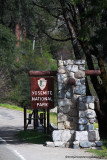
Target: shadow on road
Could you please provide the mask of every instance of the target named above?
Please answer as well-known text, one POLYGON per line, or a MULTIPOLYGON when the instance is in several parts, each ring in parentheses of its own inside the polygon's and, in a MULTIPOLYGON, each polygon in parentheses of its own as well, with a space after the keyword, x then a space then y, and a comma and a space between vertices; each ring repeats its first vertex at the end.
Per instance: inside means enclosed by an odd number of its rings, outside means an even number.
POLYGON ((13 127, 6 126, 8 127, 0 127, 0 137, 6 141, 8 145, 9 144, 16 144, 14 145, 21 144, 29 143, 32 144, 40 144, 44 145, 46 141, 52 141, 51 135, 50 134, 46 134, 42 132, 38 132, 34 130, 30 129, 29 129, 25 131, 24 132, 23 128, 13 127))
POLYGON ((0 127, 0 137, 5 140, 8 144, 22 144, 22 143, 19 139, 17 135, 20 130, 21 130, 23 129, 18 129, 18 127, 12 127, 6 126, 8 127, 4 126, 6 127, 0 127))

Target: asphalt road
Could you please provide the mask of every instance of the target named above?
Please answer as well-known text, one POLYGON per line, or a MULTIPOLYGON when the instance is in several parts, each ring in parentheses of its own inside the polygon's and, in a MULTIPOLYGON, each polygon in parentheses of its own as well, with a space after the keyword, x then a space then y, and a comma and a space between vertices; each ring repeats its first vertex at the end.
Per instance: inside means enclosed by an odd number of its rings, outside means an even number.
MULTIPOLYGON (((6 144, 0 144, 0 160, 68 160, 98 160, 98 159, 94 154, 86 152, 86 150, 84 149, 78 149, 62 148, 56 148, 58 147, 52 148, 46 147, 42 145, 36 144, 34 144, 20 143, 15 135, 17 132, 18 131, 23 129, 23 112, 15 111, 14 111, 0 107, 0 137, 1 137, 8 143, 6 144)), ((102 158, 101 160, 103 160, 102 158)))
POLYGON ((0 145, 0 160, 22 160, 22 156, 21 158, 19 154, 18 156, 18 153, 13 150, 8 148, 7 145, 0 145))

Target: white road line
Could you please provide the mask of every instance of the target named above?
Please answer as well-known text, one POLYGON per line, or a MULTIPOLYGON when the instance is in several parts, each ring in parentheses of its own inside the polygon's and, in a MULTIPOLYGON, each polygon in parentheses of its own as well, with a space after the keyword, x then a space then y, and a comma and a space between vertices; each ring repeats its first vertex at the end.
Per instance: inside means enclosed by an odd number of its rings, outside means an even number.
POLYGON ((20 160, 26 160, 17 150, 13 150, 16 155, 22 159, 20 160))

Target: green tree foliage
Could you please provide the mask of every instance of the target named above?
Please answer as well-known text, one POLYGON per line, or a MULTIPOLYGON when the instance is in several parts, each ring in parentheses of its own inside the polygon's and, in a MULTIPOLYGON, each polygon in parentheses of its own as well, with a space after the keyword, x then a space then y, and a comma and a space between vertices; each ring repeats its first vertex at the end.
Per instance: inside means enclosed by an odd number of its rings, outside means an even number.
POLYGON ((99 77, 93 76, 91 76, 91 81, 95 90, 100 101, 100 111, 96 108, 97 117, 98 117, 100 131, 100 135, 103 137, 107 137, 107 105, 107 76, 105 68, 105 58, 107 58, 106 45, 107 47, 107 38, 106 34, 107 30, 107 1, 98 0, 92 1, 94 0, 57 0, 59 1, 53 0, 48 0, 46 1, 38 0, 39 1, 33 0, 33 4, 38 7, 42 9, 46 12, 52 17, 56 19, 57 23, 56 27, 53 29, 57 28, 58 32, 62 30, 65 35, 60 39, 57 38, 54 29, 54 32, 50 32, 50 30, 43 30, 44 33, 50 38, 62 41, 71 40, 74 51, 74 52, 76 59, 81 59, 84 54, 84 57, 87 61, 87 65, 88 69, 93 70, 95 69, 95 66, 93 62, 93 56, 96 59, 98 66, 101 71, 100 82, 99 81, 99 77), (102 85, 101 83, 102 80, 102 85))
POLYGON ((10 101, 19 104, 23 106, 28 105, 30 105, 30 78, 28 74, 29 70, 56 70, 56 60, 54 60, 49 46, 46 37, 41 33, 40 26, 41 26, 45 25, 38 18, 42 16, 39 12, 40 9, 34 7, 30 0, 24 1, 11 0, 9 1, 5 0, 0 2, 0 57, 1 55, 0 63, 0 68, 2 68, 0 75, 4 75, 0 77, 0 90, 1 95, 0 97, 1 101, 10 101), (15 33, 16 31, 16 25, 19 24, 20 26, 20 46, 16 48, 16 38, 13 32, 15 33), (33 39, 35 37, 35 48, 33 51, 33 39), (23 34, 23 30, 26 29, 26 34, 24 38, 23 34))
MULTIPOLYGON (((93 76, 90 77, 92 83, 98 97, 100 101, 100 112, 96 107, 96 111, 99 123, 100 130, 100 134, 106 137, 107 135, 107 100, 107 77, 105 67, 105 61, 107 58, 107 38, 106 34, 107 30, 107 4, 106 0, 44 0, 25 0, 21 1, 13 0, 1 0, 0 11, 0 24, 7 26, 15 32, 16 25, 20 23, 20 40, 22 37, 23 41, 20 44, 19 48, 16 48, 11 51, 12 47, 14 48, 14 39, 12 44, 12 38, 11 40, 12 35, 7 36, 11 33, 7 29, 3 31, 4 33, 4 41, 1 35, 3 41, 2 46, 2 53, 4 50, 4 54, 0 53, 2 56, 2 62, 6 62, 7 68, 11 69, 11 72, 9 72, 12 82, 15 87, 13 92, 11 92, 12 96, 16 94, 16 98, 13 98, 13 100, 17 98, 19 94, 19 97, 17 101, 24 105, 27 94, 23 94, 26 97, 20 96, 21 94, 26 92, 26 88, 29 82, 26 81, 28 75, 28 70, 34 69, 35 70, 42 70, 55 69, 54 65, 55 61, 50 53, 57 57, 55 53, 56 51, 54 46, 57 47, 56 43, 62 45, 57 49, 60 49, 59 54, 62 54, 62 49, 66 49, 65 45, 70 43, 71 40, 72 44, 73 50, 76 60, 77 59, 85 58, 87 62, 87 69, 94 70, 96 66, 101 70, 101 74, 99 77, 93 76), (34 36, 36 41, 34 50, 32 50, 32 41, 34 38, 34 36), (26 37, 23 36, 23 31, 25 27, 26 31, 26 37), (5 45, 10 49, 5 51, 5 45), (97 65, 93 65, 96 60, 97 65), (54 39, 57 42, 53 42, 54 39), (25 86, 22 89, 21 86, 25 86)), ((72 50, 71 48, 68 50, 72 50)))
POLYGON ((8 69, 12 68, 12 63, 14 60, 15 55, 14 53, 16 41, 16 39, 14 35, 10 30, 10 29, 1 24, 0 25, 0 66, 2 67, 8 65, 8 69))
MULTIPOLYGON (((14 52, 12 51, 8 62, 7 59, 6 58, 8 57, 8 55, 4 55, 5 61, 4 60, 5 64, 4 69, 6 71, 8 69, 9 65, 11 65, 11 66, 8 71, 8 73, 10 77, 11 78, 9 82, 10 88, 6 94, 8 96, 3 96, 4 99, 8 101, 13 102, 22 106, 30 106, 30 78, 28 72, 31 70, 56 70, 57 68, 57 63, 55 59, 54 60, 51 54, 50 54, 48 50, 44 50, 42 56, 39 51, 37 54, 36 48, 33 52, 32 47, 32 41, 26 39, 21 42, 20 41, 20 46, 15 48, 14 52), (12 61, 10 61, 10 58, 12 58, 12 61), (13 58, 14 53, 15 55, 13 58), (7 63, 9 62, 10 64, 9 64, 7 63)), ((4 74, 5 80, 5 86, 7 82, 6 73, 4 74)), ((9 54, 9 51, 6 53, 9 54)), ((5 87, 7 88, 6 85, 5 87)), ((2 88, 1 91, 2 93, 2 88)), ((3 47, 4 49, 4 46, 3 47)), ((3 75, 3 72, 2 73, 3 75)), ((3 82, 3 79, 2 80, 3 82)), ((3 85, 2 86, 3 88, 3 85)), ((1 97, 2 99, 2 96, 1 97)))
POLYGON ((5 27, 4 25, 0 24, 0 97, 1 99, 7 97, 7 92, 9 92, 11 88, 11 70, 13 69, 15 61, 15 51, 16 39, 14 35, 9 28, 5 27))

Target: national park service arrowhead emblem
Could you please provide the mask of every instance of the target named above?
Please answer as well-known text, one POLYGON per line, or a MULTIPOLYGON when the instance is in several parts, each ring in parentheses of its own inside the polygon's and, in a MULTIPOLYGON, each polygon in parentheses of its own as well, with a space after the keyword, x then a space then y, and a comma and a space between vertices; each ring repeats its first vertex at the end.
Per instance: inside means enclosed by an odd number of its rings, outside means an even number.
POLYGON ((40 78, 38 81, 38 86, 39 86, 41 90, 45 89, 45 88, 47 84, 47 80, 43 79, 45 78, 40 78))

